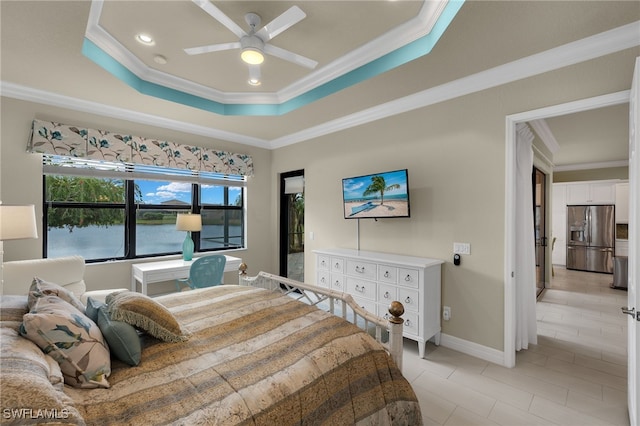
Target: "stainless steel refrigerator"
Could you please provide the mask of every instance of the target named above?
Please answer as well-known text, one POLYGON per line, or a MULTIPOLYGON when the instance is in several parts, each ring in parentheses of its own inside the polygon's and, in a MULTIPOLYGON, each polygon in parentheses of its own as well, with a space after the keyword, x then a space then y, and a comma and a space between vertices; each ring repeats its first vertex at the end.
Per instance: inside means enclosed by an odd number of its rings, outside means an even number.
POLYGON ((615 239, 615 211, 613 205, 580 205, 578 206, 567 206, 567 269, 607 273, 613 273, 613 263, 615 239))

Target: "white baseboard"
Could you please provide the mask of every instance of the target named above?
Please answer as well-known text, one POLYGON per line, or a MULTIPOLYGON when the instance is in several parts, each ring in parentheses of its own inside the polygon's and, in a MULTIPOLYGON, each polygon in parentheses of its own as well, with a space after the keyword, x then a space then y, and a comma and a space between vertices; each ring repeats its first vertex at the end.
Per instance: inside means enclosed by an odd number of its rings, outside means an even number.
POLYGON ((504 352, 456 337, 442 333, 440 340, 440 345, 453 350, 490 362, 500 365, 505 366, 505 359, 504 352))

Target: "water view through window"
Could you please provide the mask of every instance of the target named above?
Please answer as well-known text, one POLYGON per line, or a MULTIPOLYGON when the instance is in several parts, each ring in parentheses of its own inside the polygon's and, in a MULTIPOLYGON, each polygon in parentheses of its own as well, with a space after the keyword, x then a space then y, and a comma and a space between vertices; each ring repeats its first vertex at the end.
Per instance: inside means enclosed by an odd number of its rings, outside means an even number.
MULTIPOLYGON (((72 255, 81 255, 87 259, 100 259, 121 258, 125 256, 124 231, 123 225, 105 227, 95 226, 89 226, 85 228, 77 228, 70 232, 66 229, 53 229, 49 230, 48 257, 58 257, 72 255)), ((184 232, 176 231, 175 224, 138 226, 136 230, 137 234, 137 251, 138 255, 161 253, 181 252, 185 236, 184 232)), ((224 248, 228 245, 224 243, 224 227, 217 225, 203 225, 202 237, 204 248, 224 248)), ((241 244, 241 226, 232 227, 228 231, 237 237, 228 239, 230 244, 236 246, 241 244)))
POLYGON ((186 233, 176 230, 176 214, 193 211, 201 213, 203 227, 200 233, 199 250, 219 250, 227 248, 240 248, 244 246, 243 188, 218 185, 195 185, 188 182, 155 181, 151 180, 122 180, 63 176, 47 176, 47 187, 45 205, 47 213, 47 257, 57 257, 71 255, 82 255, 85 259, 106 260, 175 253, 181 252, 186 233), (131 229, 126 229, 127 216, 132 223, 131 229))

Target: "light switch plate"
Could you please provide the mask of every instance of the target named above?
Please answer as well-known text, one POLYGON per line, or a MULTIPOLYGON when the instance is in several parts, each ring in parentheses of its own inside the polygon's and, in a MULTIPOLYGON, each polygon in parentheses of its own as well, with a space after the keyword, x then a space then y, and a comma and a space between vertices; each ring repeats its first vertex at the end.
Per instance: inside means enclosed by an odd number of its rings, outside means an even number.
POLYGON ((470 255, 470 244, 468 243, 462 243, 454 242, 453 246, 453 250, 454 254, 461 254, 470 255))

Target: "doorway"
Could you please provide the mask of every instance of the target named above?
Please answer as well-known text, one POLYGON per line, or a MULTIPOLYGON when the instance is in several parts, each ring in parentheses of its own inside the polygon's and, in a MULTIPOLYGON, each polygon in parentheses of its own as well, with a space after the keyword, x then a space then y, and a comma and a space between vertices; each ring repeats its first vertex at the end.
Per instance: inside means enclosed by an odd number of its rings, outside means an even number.
POLYGON ((280 179, 280 206, 279 271, 279 275, 303 282, 304 276, 304 170, 297 170, 289 172, 282 173, 280 179))
POLYGON ((533 195, 535 246, 536 284, 536 297, 540 296, 541 292, 545 289, 546 273, 546 259, 547 241, 546 216, 547 212, 546 199, 546 174, 534 166, 532 175, 533 195))

